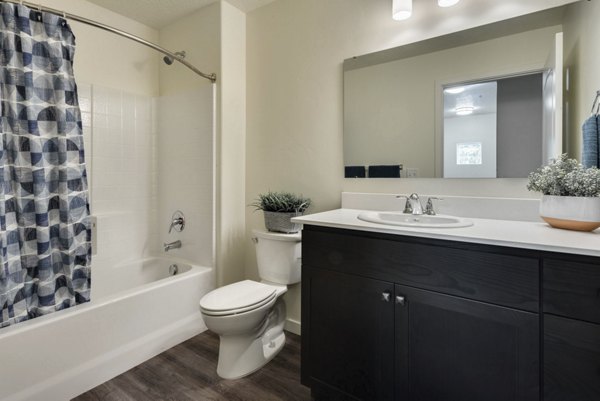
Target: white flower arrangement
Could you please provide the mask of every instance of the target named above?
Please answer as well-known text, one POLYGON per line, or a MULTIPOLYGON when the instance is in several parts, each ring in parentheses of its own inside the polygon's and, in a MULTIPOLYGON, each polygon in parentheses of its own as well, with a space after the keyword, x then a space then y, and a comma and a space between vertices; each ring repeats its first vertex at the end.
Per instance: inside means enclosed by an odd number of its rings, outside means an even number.
POLYGON ((548 165, 540 168, 534 172, 530 173, 527 189, 531 191, 540 192, 545 195, 562 196, 587 197, 596 197, 600 196, 600 169, 595 167, 585 168, 574 159, 569 159, 565 153, 548 165))

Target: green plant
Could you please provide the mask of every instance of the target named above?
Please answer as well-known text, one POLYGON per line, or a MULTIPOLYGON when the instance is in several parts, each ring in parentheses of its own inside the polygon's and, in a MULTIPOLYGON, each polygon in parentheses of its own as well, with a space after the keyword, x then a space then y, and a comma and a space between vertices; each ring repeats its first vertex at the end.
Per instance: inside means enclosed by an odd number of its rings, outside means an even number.
POLYGON ((302 213, 311 205, 311 199, 286 192, 269 192, 265 194, 260 194, 256 200, 249 206, 254 206, 256 210, 260 210, 272 212, 284 212, 291 213, 293 212, 302 213))
POLYGON ((587 197, 595 197, 600 196, 600 171, 597 167, 585 168, 574 159, 569 159, 565 153, 548 165, 540 168, 534 172, 530 173, 527 189, 531 191, 540 192, 545 195, 587 197))

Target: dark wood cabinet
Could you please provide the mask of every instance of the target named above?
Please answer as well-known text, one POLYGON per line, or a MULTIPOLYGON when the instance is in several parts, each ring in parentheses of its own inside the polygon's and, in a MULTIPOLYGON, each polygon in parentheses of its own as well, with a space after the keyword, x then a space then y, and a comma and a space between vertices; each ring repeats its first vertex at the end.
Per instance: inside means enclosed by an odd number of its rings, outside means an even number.
POLYGON ((447 401, 539 401, 539 316, 536 314, 405 286, 397 285, 395 289, 396 296, 401 302, 396 303, 396 400, 424 401, 440 400, 447 401))
POLYGON ((303 306, 310 310, 310 318, 303 322, 310 331, 310 340, 302 345, 308 349, 303 349, 303 375, 310 379, 314 398, 327 400, 346 397, 364 400, 393 400, 393 390, 394 354, 389 351, 394 349, 394 329, 393 325, 394 313, 393 297, 394 285, 388 282, 363 278, 331 271, 315 269, 303 266, 303 295, 309 294, 307 303, 303 306))
POLYGON ((310 387, 315 400, 492 401, 600 401, 600 258, 551 252, 311 226, 305 226, 303 234, 302 329, 302 382, 310 387))
POLYGON ((544 281, 543 285, 544 297, 544 312, 567 317, 600 324, 600 264, 599 260, 580 262, 575 262, 571 260, 551 258, 545 258, 544 263, 544 281))
POLYGON ((551 315, 546 315, 544 319, 544 401, 600 401, 600 325, 551 315))
POLYGON ((528 254, 500 252, 496 247, 467 245, 460 243, 305 226, 303 236, 302 321, 302 382, 311 387, 314 400, 324 400, 491 401, 540 401, 539 259, 528 254))
POLYGON ((600 401, 600 262, 597 258, 577 257, 545 257, 543 261, 544 327, 544 401, 600 401))

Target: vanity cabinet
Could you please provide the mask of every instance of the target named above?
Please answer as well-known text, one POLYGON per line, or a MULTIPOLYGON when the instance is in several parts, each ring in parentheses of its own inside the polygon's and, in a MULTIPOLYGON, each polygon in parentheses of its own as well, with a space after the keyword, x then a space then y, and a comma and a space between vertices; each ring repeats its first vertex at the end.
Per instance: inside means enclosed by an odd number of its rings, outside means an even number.
POLYGON ((495 247, 305 225, 303 233, 302 324, 302 382, 310 387, 315 400, 352 399, 356 400, 461 401, 523 401, 540 400, 539 259, 519 250, 511 252, 495 247))
POLYGON ((394 364, 394 353, 389 351, 394 349, 394 305, 391 300, 394 289, 393 283, 359 277, 331 271, 304 267, 303 272, 303 279, 310 283, 310 292, 311 316, 308 330, 314 340, 305 345, 307 352, 302 351, 302 365, 311 367, 311 384, 313 396, 317 399, 329 400, 339 396, 351 395, 359 399, 368 400, 393 400, 394 364))
POLYGON ((580 261, 565 259, 549 258, 544 260, 543 292, 544 296, 544 401, 600 401, 600 263, 597 259, 580 261))
POLYGON ((451 401, 476 401, 539 400, 539 318, 537 314, 417 289, 397 284, 396 291, 405 304, 396 308, 396 400, 425 401, 438 400, 451 401))

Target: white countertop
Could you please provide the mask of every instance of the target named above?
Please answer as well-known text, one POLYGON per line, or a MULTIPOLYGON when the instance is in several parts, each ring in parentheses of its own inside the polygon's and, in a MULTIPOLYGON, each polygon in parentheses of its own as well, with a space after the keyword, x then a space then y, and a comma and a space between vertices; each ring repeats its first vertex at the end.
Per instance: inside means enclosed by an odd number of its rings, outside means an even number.
POLYGON ((546 251, 595 256, 600 256, 600 229, 593 232, 581 232, 556 229, 542 222, 532 222, 468 218, 474 223, 471 227, 457 228, 420 228, 385 225, 363 221, 356 216, 364 210, 348 209, 338 209, 330 211, 293 218, 293 222, 305 224, 353 230, 374 232, 407 236, 448 240, 546 251))

